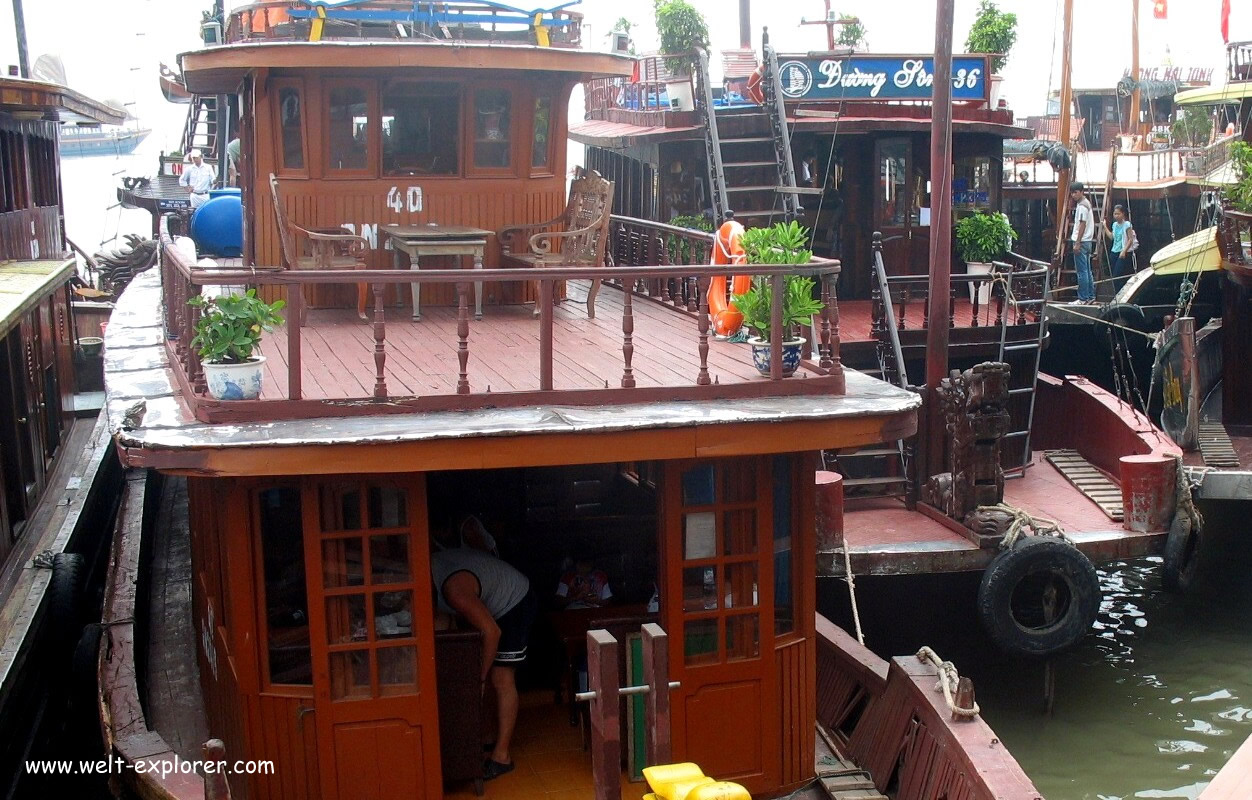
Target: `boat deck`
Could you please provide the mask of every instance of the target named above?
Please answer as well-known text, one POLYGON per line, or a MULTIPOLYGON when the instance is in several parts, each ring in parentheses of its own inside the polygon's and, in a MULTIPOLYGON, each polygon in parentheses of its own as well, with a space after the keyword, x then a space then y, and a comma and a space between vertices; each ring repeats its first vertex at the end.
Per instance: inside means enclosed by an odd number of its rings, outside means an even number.
MULTIPOLYGON (((936 512, 933 516, 921 511, 910 511, 895 498, 849 499, 846 504, 844 530, 854 574, 916 574, 982 570, 998 552, 993 549, 982 549, 958 531, 955 523, 945 524, 936 512)), ((1110 518, 1038 452, 1023 477, 1005 479, 1005 502, 1034 516, 1055 520, 1084 553, 1096 564, 1157 552, 1164 543, 1165 533, 1141 533, 1124 530, 1120 523, 1110 518)), ((844 573, 842 556, 835 556, 827 574, 840 575, 844 573)))

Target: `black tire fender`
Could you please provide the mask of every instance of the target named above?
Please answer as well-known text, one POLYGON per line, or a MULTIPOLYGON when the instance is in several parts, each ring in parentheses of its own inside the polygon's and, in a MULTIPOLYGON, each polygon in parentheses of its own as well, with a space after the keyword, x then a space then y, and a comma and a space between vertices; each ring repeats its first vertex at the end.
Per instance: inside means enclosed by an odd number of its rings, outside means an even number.
MULTIPOLYGON (((998 554, 983 574, 977 597, 978 616, 989 637, 1004 650, 1017 655, 1039 657, 1051 655, 1074 645, 1085 635, 1095 620, 1102 602, 1098 576, 1090 560, 1074 546, 1059 538, 1047 536, 1030 536, 1018 540, 1013 547, 998 554), (1044 592, 1053 605, 1052 612, 1059 615, 1049 619, 1045 610, 1033 611, 1033 594, 1044 592)), ((1043 608, 1045 599, 1041 597, 1038 605, 1043 608)))
POLYGON ((71 665, 71 703, 78 722, 88 723, 95 719, 94 711, 97 701, 98 673, 100 650, 104 633, 104 624, 92 623, 83 627, 72 656, 71 665))
POLYGON ((56 639, 59 651, 68 657, 84 625, 87 566, 83 555, 72 553, 57 553, 53 559, 52 576, 48 587, 49 617, 52 637, 56 639))
POLYGON ((1194 529, 1190 517, 1185 514, 1176 514, 1172 522, 1165 544, 1163 556, 1162 583, 1165 590, 1173 592, 1184 592, 1189 588, 1195 573, 1201 534, 1200 530, 1194 529))
POLYGON ((1138 329, 1145 323, 1145 313, 1140 306, 1130 303, 1111 303, 1101 309, 1099 316, 1102 320, 1138 329))

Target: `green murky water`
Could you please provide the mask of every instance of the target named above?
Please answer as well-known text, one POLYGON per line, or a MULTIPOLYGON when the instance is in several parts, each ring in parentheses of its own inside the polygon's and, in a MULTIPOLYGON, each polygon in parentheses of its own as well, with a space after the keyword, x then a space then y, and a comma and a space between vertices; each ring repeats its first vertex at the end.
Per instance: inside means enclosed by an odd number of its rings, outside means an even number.
MULTIPOLYGON (((914 652, 920 644, 929 644, 973 678, 984 715, 1048 800, 1130 800, 1134 798, 1195 798, 1252 730, 1252 531, 1245 502, 1241 513, 1235 505, 1206 507, 1207 529, 1196 588, 1184 597, 1161 591, 1158 558, 1118 563, 1101 570, 1104 599, 1096 628, 1077 648, 1054 659, 1056 694, 1051 715, 1043 701, 1044 671, 1040 664, 1006 658, 982 635, 972 611, 977 579, 966 576, 913 579, 883 578, 858 580, 858 595, 869 645, 881 654, 914 652)), ((848 591, 842 582, 822 581, 822 607, 844 621, 848 591)))

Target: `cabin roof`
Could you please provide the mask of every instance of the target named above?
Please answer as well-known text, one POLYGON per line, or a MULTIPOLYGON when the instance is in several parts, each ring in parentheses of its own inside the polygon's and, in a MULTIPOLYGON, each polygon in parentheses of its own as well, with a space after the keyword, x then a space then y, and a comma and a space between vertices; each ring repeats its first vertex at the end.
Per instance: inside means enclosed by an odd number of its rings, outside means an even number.
POLYGON ((370 69, 443 68, 463 70, 532 71, 562 73, 577 81, 600 77, 629 77, 636 60, 632 57, 597 52, 523 45, 468 43, 369 41, 323 41, 319 42, 274 42, 234 44, 182 53, 179 58, 186 87, 194 93, 205 94, 236 91, 243 78, 251 71, 263 68, 291 69, 360 68, 370 69))
POLYGON ((63 122, 72 122, 86 124, 122 124, 125 120, 125 112, 65 87, 56 84, 14 77, 0 77, 0 111, 11 113, 18 112, 36 112, 63 122))
POLYGON ((0 336, 6 335, 18 322, 23 314, 63 283, 74 271, 75 263, 73 259, 56 259, 54 260, 8 261, 0 262, 0 336))

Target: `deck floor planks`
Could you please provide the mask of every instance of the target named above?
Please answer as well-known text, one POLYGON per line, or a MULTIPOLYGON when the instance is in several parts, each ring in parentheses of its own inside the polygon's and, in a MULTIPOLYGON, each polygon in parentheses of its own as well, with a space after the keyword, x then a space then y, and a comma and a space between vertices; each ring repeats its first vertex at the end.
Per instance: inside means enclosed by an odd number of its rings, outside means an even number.
MULTIPOLYGON (((553 384, 557 390, 618 388, 623 370, 621 319, 624 306, 621 288, 606 284, 599 296, 595 321, 585 315, 586 284, 570 284, 569 299, 554 306, 553 384)), ((411 322, 407 305, 387 308, 385 375, 391 397, 455 394, 459 373, 456 306, 428 306, 421 322, 411 322)), ((372 396, 375 382, 373 324, 358 320, 353 309, 312 309, 302 329, 301 357, 303 397, 313 400, 372 396)), ((486 306, 484 320, 470 320, 468 375, 473 391, 533 391, 539 389, 539 323, 530 304, 486 306)), ((632 369, 639 387, 693 386, 699 373, 698 328, 694 316, 655 300, 636 296, 632 369)), ((708 363, 709 375, 721 384, 763 380, 753 366, 749 347, 715 340, 710 335, 708 363)), ((280 399, 287 396, 287 327, 280 326, 262 342, 261 353, 267 356, 267 380, 262 399, 280 399)))

